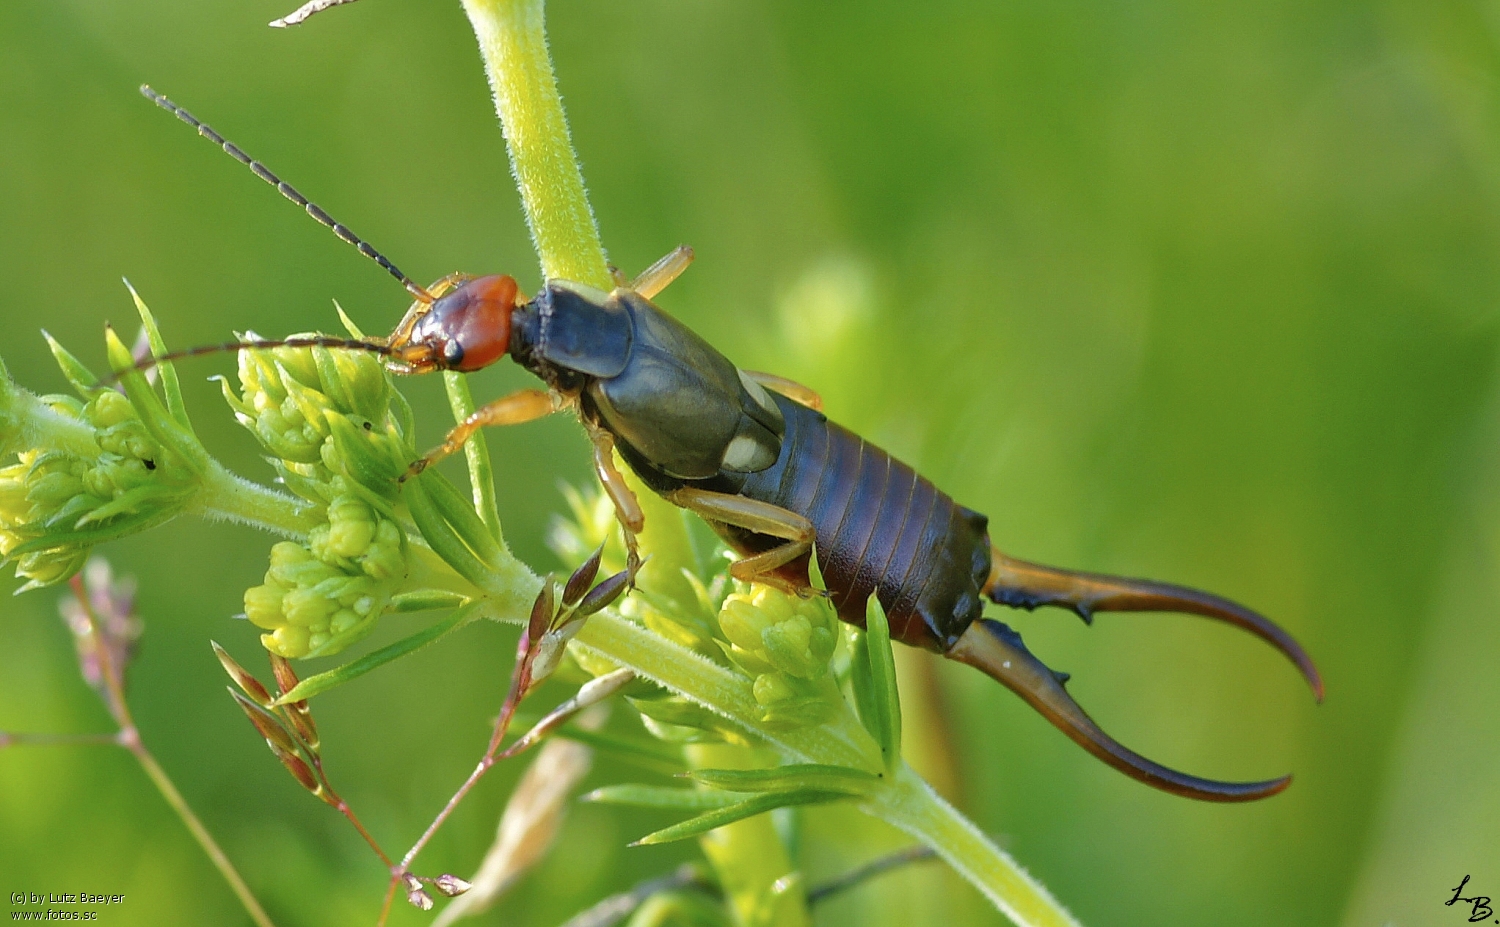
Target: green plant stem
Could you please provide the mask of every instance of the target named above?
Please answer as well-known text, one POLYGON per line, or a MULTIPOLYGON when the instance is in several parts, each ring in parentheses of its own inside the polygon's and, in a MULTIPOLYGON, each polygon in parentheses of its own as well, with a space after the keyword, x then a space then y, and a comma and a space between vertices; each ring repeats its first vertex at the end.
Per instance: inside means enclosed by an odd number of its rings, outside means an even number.
POLYGON ((167 803, 180 818, 233 891, 257 927, 274 927, 274 925, 236 869, 176 788, 171 779, 141 742, 134 726, 121 730, 118 741, 130 750, 167 803))
POLYGON ((76 576, 73 581, 73 588, 86 618, 105 687, 104 693, 106 706, 119 728, 114 741, 131 752, 167 803, 178 816, 231 888, 257 927, 276 927, 229 859, 190 807, 168 775, 145 746, 134 721, 124 694, 123 667, 116 664, 111 658, 109 647, 105 645, 98 618, 79 580, 76 576))
MULTIPOLYGON (((699 838, 699 844, 719 875, 720 882, 737 924, 761 924, 767 927, 811 927, 812 921, 802 886, 785 887, 787 879, 796 873, 796 867, 777 833, 770 814, 762 814, 720 827, 699 838), (778 887, 783 891, 796 891, 795 904, 777 903, 778 887), (773 912, 770 921, 765 918, 765 912, 773 912)), ((755 768, 758 758, 745 748, 724 744, 702 744, 688 746, 687 753, 694 768, 755 768)))
POLYGON ((214 520, 226 520, 255 527, 291 538, 301 538, 319 524, 316 507, 293 497, 237 476, 210 457, 198 497, 186 508, 186 512, 214 520))
POLYGON ((903 762, 896 769, 894 781, 861 804, 860 809, 897 827, 931 847, 1019 927, 1080 927, 1079 922, 1036 880, 942 798, 903 762))
POLYGON ((0 457, 34 448, 58 449, 82 457, 92 457, 99 453, 92 427, 78 419, 58 413, 36 396, 12 383, 0 369, 0 397, 5 401, 0 411, 12 421, 9 425, 0 417, 0 457))
POLYGON ((597 228, 574 153, 547 46, 543 0, 464 0, 464 5, 478 40, 507 144, 510 163, 545 278, 570 280, 608 289, 612 283, 597 228))
POLYGON ((879 749, 849 713, 822 725, 783 731, 770 731, 760 722, 761 708, 752 695, 751 681, 739 673, 719 665, 632 622, 607 611, 593 617, 579 633, 575 641, 697 703, 756 735, 792 762, 845 766, 877 773, 882 768, 879 749))
MULTIPOLYGON (((469 473, 475 509, 497 543, 508 553, 499 521, 493 471, 483 429, 475 431, 465 443, 464 452, 469 473)), ((455 421, 461 423, 475 412, 475 405, 464 374, 450 371, 443 374, 446 392, 455 421)))

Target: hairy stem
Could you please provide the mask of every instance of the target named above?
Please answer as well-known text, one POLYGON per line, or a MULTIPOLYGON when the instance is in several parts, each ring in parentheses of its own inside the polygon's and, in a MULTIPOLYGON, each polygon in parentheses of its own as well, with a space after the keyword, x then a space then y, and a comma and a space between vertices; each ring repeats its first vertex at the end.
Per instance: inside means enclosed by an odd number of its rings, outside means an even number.
POLYGON ((507 144, 511 166, 544 275, 609 289, 611 281, 599 234, 574 153, 547 46, 543 0, 464 0, 464 6, 477 37, 507 144))
POLYGON ((319 524, 315 507, 301 500, 237 476, 210 458, 201 491, 186 511, 214 520, 228 520, 292 538, 301 538, 319 524))
POLYGON ((895 780, 861 805, 862 810, 905 831, 933 849, 1019 927, 1079 927, 1079 922, 1036 880, 970 822, 934 792, 926 782, 903 763, 897 767, 895 780))
MULTIPOLYGON (((475 509, 496 541, 505 549, 505 543, 499 520, 493 471, 483 429, 474 432, 465 443, 464 450, 467 466, 469 471, 475 509)), ((443 377, 447 394, 455 422, 462 422, 475 412, 475 405, 464 374, 456 372, 444 372, 443 377)))

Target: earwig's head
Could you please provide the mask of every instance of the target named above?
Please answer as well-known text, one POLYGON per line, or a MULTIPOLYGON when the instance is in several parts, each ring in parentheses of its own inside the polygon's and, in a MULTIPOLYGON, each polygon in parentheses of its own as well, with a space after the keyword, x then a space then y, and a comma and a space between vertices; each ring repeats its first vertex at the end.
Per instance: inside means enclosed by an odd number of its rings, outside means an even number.
POLYGON ((485 368, 505 355, 509 349, 512 317, 519 300, 518 284, 511 276, 492 275, 471 279, 441 296, 413 324, 406 345, 393 345, 397 359, 417 373, 438 369, 471 372, 485 368))

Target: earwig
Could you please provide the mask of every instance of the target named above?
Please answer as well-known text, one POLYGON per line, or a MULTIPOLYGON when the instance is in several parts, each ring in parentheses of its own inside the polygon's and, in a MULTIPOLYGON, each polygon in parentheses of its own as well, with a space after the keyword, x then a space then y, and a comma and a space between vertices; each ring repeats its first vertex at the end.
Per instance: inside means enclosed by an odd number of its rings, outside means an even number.
POLYGON ((1294 662, 1321 702, 1324 685, 1310 657, 1290 635, 1260 614, 1219 596, 1175 585, 1046 567, 1010 557, 991 545, 986 517, 958 504, 916 471, 826 418, 815 392, 782 378, 745 371, 650 301, 689 265, 693 252, 679 247, 630 283, 618 277, 612 292, 565 280, 548 280, 536 296, 524 299, 512 277, 449 275, 427 290, 416 285, 383 256, 244 153, 170 101, 143 86, 142 93, 196 129, 397 278, 417 300, 388 338, 361 340, 316 337, 200 348, 143 361, 139 366, 220 350, 284 346, 320 346, 380 352, 393 372, 477 371, 508 355, 542 381, 546 389, 524 389, 486 405, 452 430, 441 446, 411 464, 407 477, 454 451, 479 427, 527 422, 564 409, 576 412, 593 445, 595 469, 620 518, 633 568, 642 510, 613 462, 616 451, 649 489, 702 517, 742 558, 730 566, 733 577, 806 592, 813 551, 840 619, 862 626, 868 597, 876 594, 887 613, 892 638, 976 667, 1018 694, 1064 733, 1102 761, 1150 786, 1195 799, 1232 802, 1265 798, 1287 787, 1290 776, 1255 782, 1225 782, 1190 776, 1147 760, 1106 735, 1064 688, 1065 679, 1033 656, 1013 629, 984 615, 984 601, 1029 610, 1047 605, 1073 610, 1088 623, 1098 611, 1176 611, 1217 619, 1256 634, 1294 662))

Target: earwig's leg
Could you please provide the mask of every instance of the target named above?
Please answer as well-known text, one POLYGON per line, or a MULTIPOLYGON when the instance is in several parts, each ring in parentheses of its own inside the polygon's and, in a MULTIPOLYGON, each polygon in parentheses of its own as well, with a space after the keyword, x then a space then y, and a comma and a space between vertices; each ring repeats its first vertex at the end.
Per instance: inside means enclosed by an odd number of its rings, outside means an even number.
POLYGON ((637 536, 644 527, 644 515, 637 498, 614 463, 614 438, 606 429, 585 420, 585 425, 594 449, 594 463, 596 475, 611 501, 622 530, 627 552, 627 568, 633 580, 634 576, 641 564, 638 548, 637 536))
POLYGON ((708 491, 689 487, 676 490, 665 495, 669 502, 692 511, 706 519, 782 539, 788 542, 758 554, 737 561, 731 565, 731 576, 742 581, 769 583, 780 587, 786 584, 770 576, 771 572, 809 552, 815 539, 815 528, 807 518, 780 507, 739 496, 708 491))
POLYGON ((630 286, 630 281, 618 267, 611 263, 608 266, 608 270, 615 287, 622 288, 630 286))
POLYGON ((811 389, 795 381, 772 374, 754 371, 744 371, 746 377, 764 387, 815 411, 822 411, 823 403, 821 396, 811 389))
POLYGON ((545 391, 534 389, 524 389, 484 405, 451 430, 442 444, 412 463, 400 481, 413 477, 431 465, 458 451, 476 430, 489 426, 521 424, 543 417, 562 408, 560 398, 545 391))
POLYGON ((952 659, 972 665, 1011 689, 1083 748, 1112 767, 1140 781, 1173 794, 1207 801, 1240 802, 1267 797, 1283 790, 1290 782, 1291 776, 1258 782, 1234 783, 1203 779, 1171 770, 1134 753, 1104 733, 1062 686, 1067 677, 1054 673, 1029 652, 1016 632, 999 622, 983 618, 972 623, 946 655, 952 659))
POLYGON ((694 258, 694 252, 690 246, 680 245, 644 271, 630 284, 630 288, 647 299, 652 299, 674 281, 688 266, 694 258))
POLYGON ((1048 605, 1069 608, 1089 623, 1095 611, 1167 611, 1194 614, 1221 620, 1241 628, 1265 640, 1291 660, 1305 677, 1321 703, 1324 685, 1311 658, 1288 633, 1262 615, 1229 600, 1211 594, 1175 585, 1053 568, 1012 558, 992 548, 992 569, 983 591, 996 603, 1029 610, 1048 605))
POLYGON ((454 272, 446 275, 427 288, 430 295, 436 300, 448 292, 469 281, 475 279, 474 275, 461 272, 454 272))

